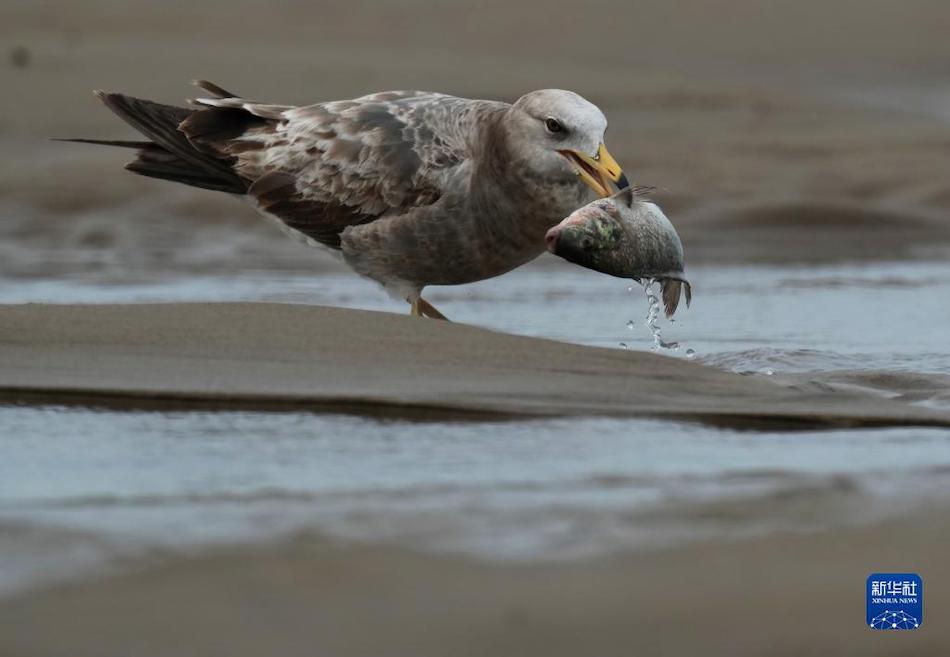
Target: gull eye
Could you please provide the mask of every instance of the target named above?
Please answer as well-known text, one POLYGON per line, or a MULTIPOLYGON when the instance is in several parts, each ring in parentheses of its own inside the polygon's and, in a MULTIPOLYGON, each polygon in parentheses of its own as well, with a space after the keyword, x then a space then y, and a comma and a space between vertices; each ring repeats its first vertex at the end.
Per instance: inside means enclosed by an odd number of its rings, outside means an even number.
POLYGON ((545 126, 549 133, 559 133, 564 132, 564 128, 560 122, 553 118, 550 117, 545 120, 545 126))

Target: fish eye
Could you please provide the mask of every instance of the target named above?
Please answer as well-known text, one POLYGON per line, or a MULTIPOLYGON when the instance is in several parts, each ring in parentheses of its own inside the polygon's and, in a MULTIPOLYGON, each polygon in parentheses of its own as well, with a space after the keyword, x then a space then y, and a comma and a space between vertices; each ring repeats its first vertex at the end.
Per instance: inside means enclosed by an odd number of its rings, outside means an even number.
POLYGON ((581 246, 583 250, 588 251, 592 250, 594 246, 594 239, 590 236, 584 236, 581 241, 581 246))
POLYGON ((560 133, 565 131, 563 125, 557 120, 552 117, 548 117, 544 122, 547 130, 551 133, 560 133))

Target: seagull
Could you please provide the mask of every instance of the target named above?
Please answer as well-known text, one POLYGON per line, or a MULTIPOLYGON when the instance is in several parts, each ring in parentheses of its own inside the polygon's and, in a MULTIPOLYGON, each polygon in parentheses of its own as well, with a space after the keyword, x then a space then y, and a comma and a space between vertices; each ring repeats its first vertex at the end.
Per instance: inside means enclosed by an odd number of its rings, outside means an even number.
POLYGON ((201 79, 193 83, 209 96, 190 100, 190 107, 171 106, 118 93, 94 92, 108 108, 148 139, 140 141, 66 140, 136 149, 138 155, 125 168, 137 174, 245 197, 297 240, 337 251, 354 271, 381 284, 390 295, 409 302, 412 316, 446 318, 420 295, 427 285, 462 285, 503 274, 539 256, 545 249, 545 232, 596 194, 602 198, 628 186, 625 174, 603 144, 607 122, 600 109, 574 92, 552 89, 529 92, 512 104, 418 91, 389 91, 343 100, 299 106, 254 102, 201 79))

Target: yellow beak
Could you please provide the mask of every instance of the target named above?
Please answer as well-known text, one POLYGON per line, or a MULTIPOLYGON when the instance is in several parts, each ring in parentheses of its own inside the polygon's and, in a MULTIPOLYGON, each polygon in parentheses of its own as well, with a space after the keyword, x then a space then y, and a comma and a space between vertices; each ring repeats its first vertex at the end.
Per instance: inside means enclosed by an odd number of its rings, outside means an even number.
POLYGON ((582 152, 573 150, 563 150, 559 152, 570 161, 583 181, 602 197, 610 196, 612 192, 610 182, 616 183, 618 189, 622 189, 630 185, 620 166, 607 150, 605 144, 600 144, 596 156, 592 157, 582 152))

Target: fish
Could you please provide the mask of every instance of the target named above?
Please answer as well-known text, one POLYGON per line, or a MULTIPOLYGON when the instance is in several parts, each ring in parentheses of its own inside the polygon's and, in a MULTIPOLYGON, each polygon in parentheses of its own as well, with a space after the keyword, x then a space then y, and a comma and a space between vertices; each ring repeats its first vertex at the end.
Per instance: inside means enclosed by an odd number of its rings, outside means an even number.
POLYGON ((659 206, 644 197, 654 188, 639 187, 635 188, 626 187, 612 196, 596 200, 576 210, 546 233, 545 242, 548 251, 574 264, 616 277, 631 279, 639 282, 654 280, 661 285, 664 308, 667 318, 673 317, 684 294, 687 308, 691 304, 692 288, 685 275, 685 259, 681 240, 674 227, 659 206))

